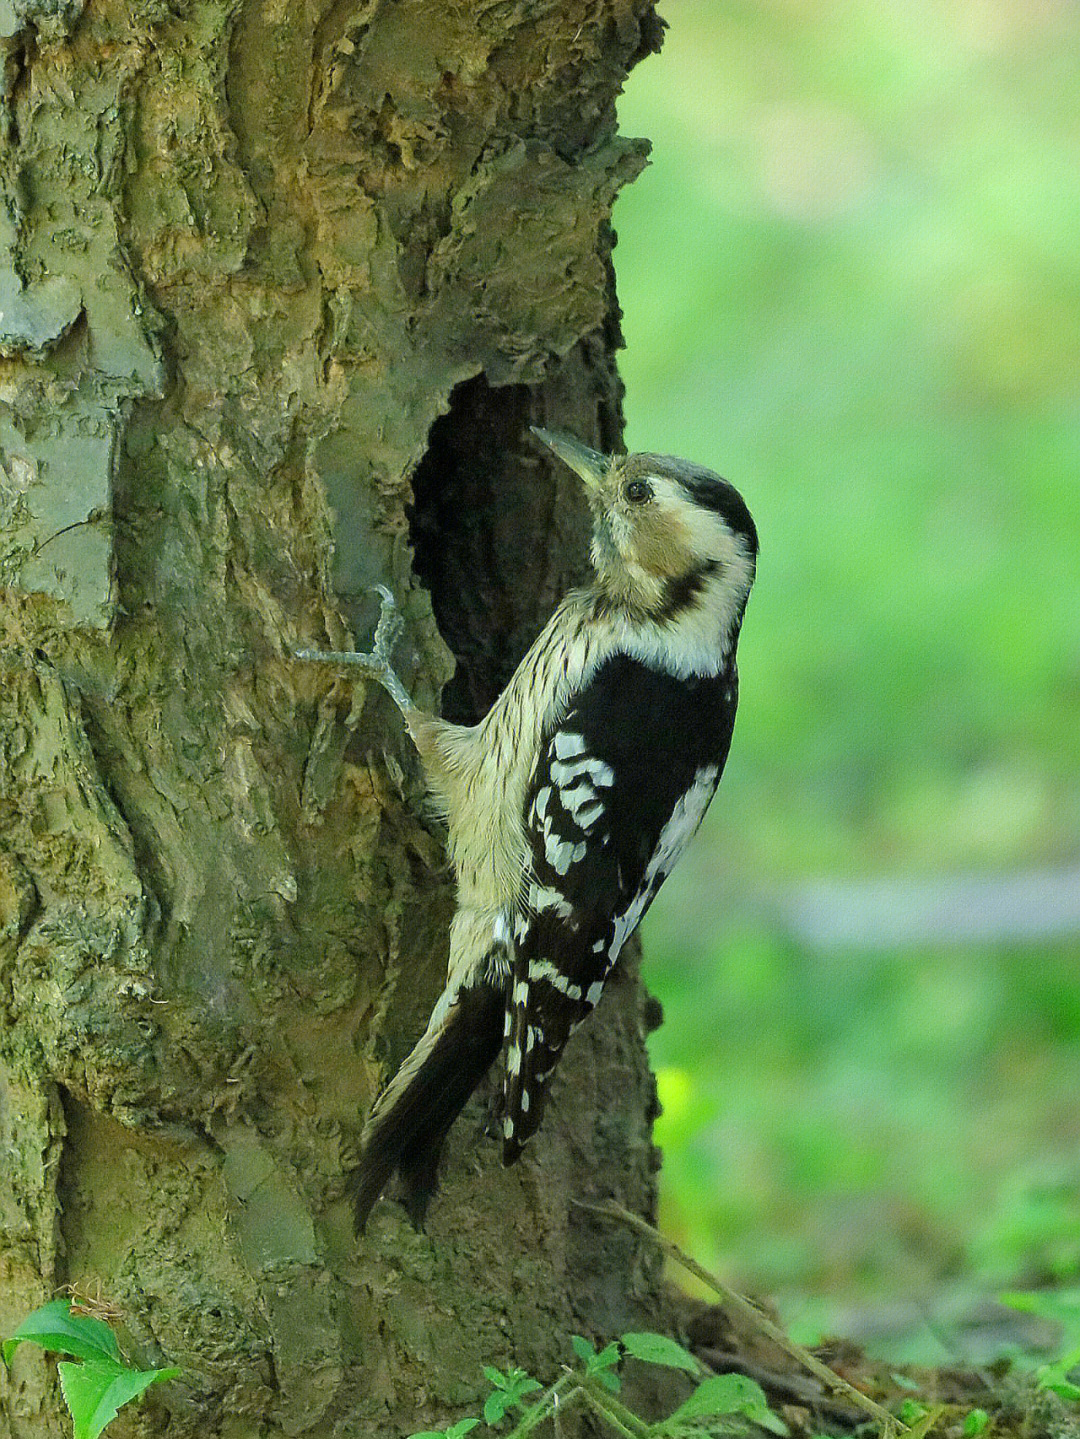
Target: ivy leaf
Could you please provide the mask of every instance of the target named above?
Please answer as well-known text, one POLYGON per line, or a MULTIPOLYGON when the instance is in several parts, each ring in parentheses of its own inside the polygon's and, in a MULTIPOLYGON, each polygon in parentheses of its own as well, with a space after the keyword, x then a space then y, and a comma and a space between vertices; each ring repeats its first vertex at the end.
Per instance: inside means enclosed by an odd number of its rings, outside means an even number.
POLYGON ((610 1392, 617 1393, 621 1390, 621 1379, 619 1375, 609 1369, 597 1369, 594 1374, 595 1379, 610 1392))
POLYGON ((623 1335, 621 1341, 628 1353, 641 1361, 684 1370, 695 1375, 699 1373, 701 1367, 696 1359, 682 1346, 668 1337, 650 1332, 631 1332, 623 1335))
POLYGON ((176 1368, 143 1371, 131 1370, 113 1359, 89 1359, 82 1363, 60 1362, 58 1368, 63 1393, 74 1422, 74 1439, 96 1439, 117 1414, 122 1406, 140 1395, 152 1384, 176 1377, 181 1371, 176 1368))
POLYGON ((468 1417, 458 1421, 445 1431, 445 1439, 463 1439, 463 1436, 479 1425, 480 1420, 474 1417, 468 1417))
POLYGON ((508 1379, 501 1371, 494 1367, 485 1365, 483 1368, 483 1373, 488 1382, 498 1389, 505 1389, 508 1383, 508 1379))
POLYGON ((89 1315, 73 1314, 70 1299, 59 1299, 47 1303, 26 1318, 12 1336, 3 1343, 2 1356, 5 1364, 10 1364, 12 1356, 20 1343, 28 1341, 36 1343, 47 1351, 60 1353, 86 1360, 110 1360, 120 1365, 121 1358, 116 1338, 108 1324, 89 1315))

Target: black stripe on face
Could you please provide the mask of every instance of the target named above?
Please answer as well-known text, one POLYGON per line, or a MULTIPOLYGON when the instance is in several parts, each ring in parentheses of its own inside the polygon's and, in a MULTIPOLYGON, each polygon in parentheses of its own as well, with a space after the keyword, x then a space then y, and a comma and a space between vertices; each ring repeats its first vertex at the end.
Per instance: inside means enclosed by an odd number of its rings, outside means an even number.
POLYGON ((745 540, 751 556, 756 557, 758 552, 758 535, 753 519, 745 502, 737 490, 726 481, 710 472, 686 466, 677 478, 699 507, 711 510, 720 515, 731 530, 745 540))
POLYGON ((667 478, 679 484, 697 506, 717 513, 734 533, 743 539, 751 556, 756 559, 758 551, 758 537, 756 527, 746 504, 738 490, 715 472, 676 457, 645 453, 628 456, 623 463, 624 478, 657 476, 667 478))
POLYGON ((709 578, 720 569, 720 561, 710 559, 683 575, 666 581, 656 618, 663 622, 676 618, 691 606, 703 590, 709 578))

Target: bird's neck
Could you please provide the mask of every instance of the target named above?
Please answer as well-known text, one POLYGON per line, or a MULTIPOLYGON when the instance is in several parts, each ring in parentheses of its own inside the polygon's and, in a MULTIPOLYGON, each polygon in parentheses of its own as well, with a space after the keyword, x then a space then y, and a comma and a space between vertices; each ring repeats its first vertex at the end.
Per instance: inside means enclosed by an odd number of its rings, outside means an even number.
POLYGON ((645 648, 655 666, 674 673, 707 675, 719 673, 733 658, 747 594, 734 587, 722 564, 707 562, 678 577, 659 578, 625 565, 607 574, 597 567, 597 577, 590 588, 596 613, 605 616, 625 642, 618 647, 645 648))

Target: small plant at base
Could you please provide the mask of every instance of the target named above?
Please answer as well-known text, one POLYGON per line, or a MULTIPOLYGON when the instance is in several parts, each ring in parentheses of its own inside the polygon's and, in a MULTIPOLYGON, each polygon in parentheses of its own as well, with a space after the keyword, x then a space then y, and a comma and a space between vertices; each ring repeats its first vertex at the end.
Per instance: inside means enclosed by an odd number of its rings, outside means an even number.
MULTIPOLYGON (((779 1436, 788 1435, 787 1425, 769 1409, 765 1395, 756 1382, 740 1374, 709 1374, 691 1353, 667 1336, 646 1332, 630 1332, 599 1350, 583 1336, 572 1336, 572 1346, 579 1363, 546 1390, 524 1371, 516 1368, 505 1373, 487 1365, 483 1372, 493 1387, 483 1407, 484 1421, 493 1428, 515 1409, 520 1415, 506 1439, 526 1439, 546 1421, 575 1408, 585 1408, 622 1439, 682 1439, 741 1428, 747 1419, 779 1436), (627 1356, 649 1363, 682 1370, 699 1381, 692 1394, 667 1417, 651 1425, 615 1398, 622 1387, 618 1367, 627 1356), (536 1402, 526 1404, 526 1395, 540 1393, 536 1402)), ((428 1431, 411 1435, 408 1439, 459 1439, 481 1421, 469 1417, 440 1432, 428 1431)))
POLYGON ((114 1332, 104 1320, 77 1311, 69 1299, 52 1300, 28 1316, 0 1350, 5 1365, 9 1365, 15 1350, 24 1342, 35 1343, 48 1352, 68 1355, 79 1362, 60 1361, 57 1366, 64 1398, 73 1420, 75 1439, 96 1439, 124 1405, 138 1397, 151 1385, 180 1375, 178 1368, 136 1370, 124 1364, 114 1332))
POLYGON ((1058 1323, 1062 1330, 1062 1351, 1058 1357, 1038 1367, 1035 1376, 1040 1387, 1051 1391, 1064 1399, 1073 1401, 1080 1400, 1080 1386, 1068 1377, 1071 1371, 1080 1367, 1080 1289, 1070 1289, 1024 1292, 1007 1292, 998 1295, 998 1302, 1019 1311, 1058 1323))

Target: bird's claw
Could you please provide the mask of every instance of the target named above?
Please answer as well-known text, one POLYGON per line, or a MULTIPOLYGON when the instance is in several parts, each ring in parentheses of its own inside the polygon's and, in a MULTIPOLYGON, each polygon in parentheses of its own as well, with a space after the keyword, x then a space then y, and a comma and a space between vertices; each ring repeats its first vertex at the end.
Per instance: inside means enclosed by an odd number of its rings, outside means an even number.
POLYGON ((307 661, 343 665, 359 670, 364 677, 377 681, 391 696, 405 714, 412 708, 412 703, 391 664, 393 651, 404 629, 404 621, 395 599, 388 587, 380 583, 372 588, 380 597, 381 605, 371 652, 341 652, 304 648, 294 650, 295 657, 307 661))
POLYGON ((389 668, 393 651, 404 630, 404 620, 393 594, 388 587, 380 583, 373 587, 380 597, 380 612, 375 631, 373 650, 367 658, 371 658, 389 668))

